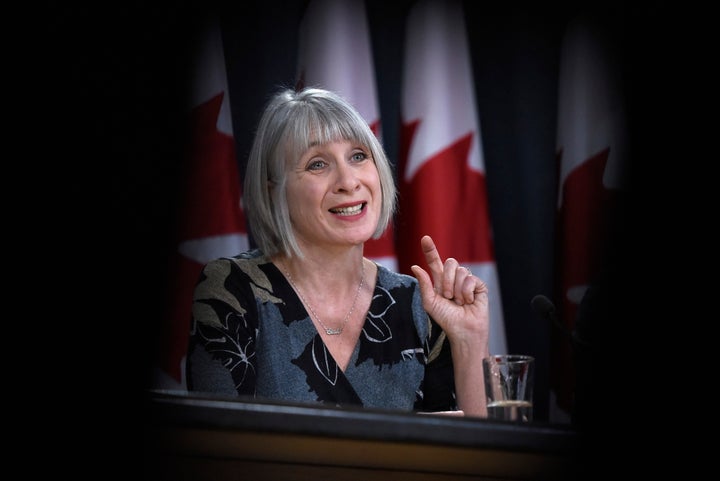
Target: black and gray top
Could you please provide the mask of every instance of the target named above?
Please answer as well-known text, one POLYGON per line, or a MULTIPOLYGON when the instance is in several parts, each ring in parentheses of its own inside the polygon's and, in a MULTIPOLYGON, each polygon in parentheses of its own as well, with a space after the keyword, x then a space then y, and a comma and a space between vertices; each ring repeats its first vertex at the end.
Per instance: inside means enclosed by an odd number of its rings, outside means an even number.
POLYGON ((295 402, 318 402, 341 406, 350 405, 389 409, 432 411, 456 409, 452 362, 448 343, 438 326, 422 308, 418 283, 414 277, 393 272, 379 264, 373 298, 360 336, 345 372, 341 370, 327 349, 301 301, 283 274, 269 259, 256 249, 231 258, 213 260, 205 266, 194 293, 192 322, 186 369, 188 389, 192 391, 254 396, 266 399, 295 402))

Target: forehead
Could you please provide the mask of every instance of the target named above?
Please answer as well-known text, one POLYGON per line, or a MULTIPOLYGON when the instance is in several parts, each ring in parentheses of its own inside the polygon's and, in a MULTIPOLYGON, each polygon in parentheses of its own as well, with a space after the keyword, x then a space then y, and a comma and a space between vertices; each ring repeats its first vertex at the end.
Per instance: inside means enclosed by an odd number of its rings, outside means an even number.
POLYGON ((339 153, 344 155, 354 151, 363 150, 367 150, 367 148, 357 141, 344 139, 339 139, 326 142, 311 142, 305 150, 298 153, 295 160, 301 161, 313 156, 328 154, 339 153))
POLYGON ((356 139, 338 138, 333 140, 323 141, 311 140, 307 146, 306 150, 323 150, 332 149, 340 147, 362 147, 363 143, 356 139))
POLYGON ((338 147, 368 149, 371 147, 362 140, 361 136, 351 135, 346 135, 346 133, 337 131, 333 132, 326 130, 320 131, 314 131, 305 136, 296 134, 287 144, 287 152, 291 158, 297 158, 305 156, 313 152, 318 152, 338 147))

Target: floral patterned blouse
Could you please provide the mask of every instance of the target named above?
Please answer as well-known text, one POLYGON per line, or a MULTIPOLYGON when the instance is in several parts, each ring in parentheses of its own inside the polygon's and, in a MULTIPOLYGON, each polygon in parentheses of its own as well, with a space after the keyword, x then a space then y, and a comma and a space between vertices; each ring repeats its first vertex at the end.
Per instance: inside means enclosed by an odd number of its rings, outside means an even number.
POLYGON ((418 283, 414 277, 393 272, 379 265, 373 298, 362 331, 344 373, 330 354, 301 301, 281 271, 256 248, 232 258, 223 258, 212 261, 205 266, 194 293, 192 323, 186 369, 188 389, 192 391, 255 397, 289 402, 317 402, 340 406, 349 405, 388 409, 427 411, 456 410, 452 363, 449 346, 444 334, 422 308, 418 283))

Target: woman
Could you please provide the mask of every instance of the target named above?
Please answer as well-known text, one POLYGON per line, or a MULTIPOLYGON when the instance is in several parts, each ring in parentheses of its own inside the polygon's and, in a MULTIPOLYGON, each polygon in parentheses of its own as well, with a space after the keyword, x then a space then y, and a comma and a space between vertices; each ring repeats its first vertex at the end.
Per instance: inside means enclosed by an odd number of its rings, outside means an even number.
POLYGON ((259 247, 232 258, 215 259, 204 268, 194 294, 193 319, 187 362, 188 389, 196 391, 255 396, 275 400, 324 403, 431 412, 460 410, 466 415, 486 416, 481 359, 488 355, 489 323, 487 289, 484 283, 450 257, 444 263, 428 235, 420 240, 431 273, 413 265, 414 277, 395 273, 363 257, 363 242, 382 235, 395 212, 396 192, 391 167, 380 143, 359 113, 346 100, 327 90, 309 88, 298 92, 286 88, 272 97, 262 114, 248 161, 244 182, 244 203, 252 237, 259 247))

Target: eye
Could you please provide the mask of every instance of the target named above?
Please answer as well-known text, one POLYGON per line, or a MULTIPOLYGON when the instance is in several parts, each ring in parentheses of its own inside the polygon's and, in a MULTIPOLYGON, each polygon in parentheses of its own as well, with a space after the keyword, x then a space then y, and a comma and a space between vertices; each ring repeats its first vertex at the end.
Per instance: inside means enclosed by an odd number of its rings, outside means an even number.
POLYGON ((313 159, 313 160, 309 162, 307 166, 307 170, 309 170, 314 171, 323 169, 327 164, 324 160, 318 159, 313 159))
POLYGON ((365 152, 361 151, 356 152, 351 155, 351 160, 355 162, 360 162, 368 158, 368 156, 365 152))

